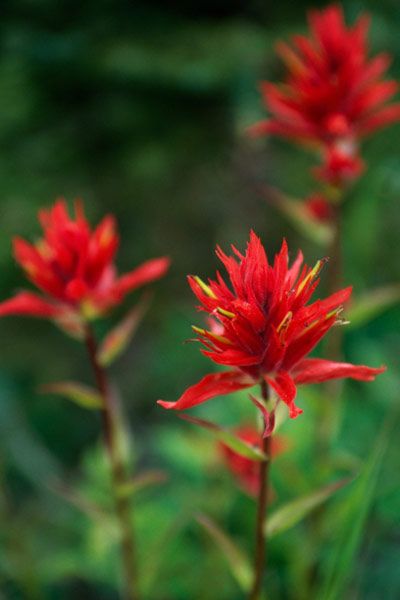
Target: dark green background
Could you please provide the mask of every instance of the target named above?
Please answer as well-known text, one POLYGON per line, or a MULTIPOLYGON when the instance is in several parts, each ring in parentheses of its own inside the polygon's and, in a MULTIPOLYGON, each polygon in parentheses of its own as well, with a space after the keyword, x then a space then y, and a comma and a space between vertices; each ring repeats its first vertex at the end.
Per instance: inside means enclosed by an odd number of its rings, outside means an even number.
MULTIPOLYGON (((244 545, 252 548, 247 532, 253 523, 253 502, 236 489, 215 458, 212 439, 155 406, 156 398, 176 399, 185 387, 212 369, 195 345, 183 345, 198 318, 185 274, 211 275, 215 269, 214 243, 244 245, 251 227, 261 236, 269 253, 276 251, 285 235, 293 256, 301 246, 310 264, 326 252, 303 238, 259 196, 259 183, 268 182, 302 199, 314 186, 308 171, 314 160, 300 149, 276 140, 248 140, 245 127, 265 116, 257 88, 260 79, 279 79, 283 71, 273 51, 275 40, 305 29, 306 3, 254 1, 152 2, 17 0, 2 3, 0 25, 0 189, 1 193, 0 294, 5 299, 26 283, 11 257, 11 238, 17 234, 32 239, 39 235, 36 212, 62 195, 69 201, 81 197, 94 224, 108 211, 116 214, 122 238, 117 263, 122 272, 150 257, 168 254, 173 261, 169 276, 154 285, 154 304, 129 350, 111 370, 122 391, 140 468, 162 465, 171 474, 167 486, 142 495, 137 517, 143 563, 153 562, 155 553, 164 561, 149 599, 241 598, 223 560, 192 518, 192 512, 207 510, 244 545), (185 516, 167 550, 156 543, 179 514, 185 516)), ((0 530, 0 598, 115 598, 115 554, 87 518, 48 488, 55 476, 81 486, 84 472, 101 473, 94 451, 100 426, 95 414, 38 392, 40 384, 69 378, 91 381, 83 348, 48 323, 21 318, 0 321, 0 465, 3 489, 0 530)), ((368 171, 353 188, 344 209, 345 284, 353 283, 357 292, 399 280, 398 232, 400 228, 399 124, 375 136, 363 145, 368 171)), ((388 363, 390 372, 371 385, 346 386, 343 416, 335 451, 365 459, 384 417, 398 401, 399 307, 395 307, 346 337, 346 358, 368 364, 388 363)), ((393 485, 399 471, 399 454, 393 441, 389 445, 374 503, 344 598, 366 600, 400 597, 398 558, 400 495, 393 485)), ((284 501, 329 480, 329 473, 313 471, 313 449, 306 444, 308 426, 319 426, 299 395, 306 415, 284 426, 294 448, 275 466, 278 499, 284 501)), ((309 542, 300 528, 279 536, 271 548, 270 600, 304 598, 296 585, 296 567, 309 542)), ((352 22, 361 9, 372 12, 371 46, 374 52, 388 50, 393 54, 392 77, 400 74, 400 14, 398 1, 345 2, 346 15, 352 22)), ((242 407, 239 401, 224 397, 200 411, 202 415, 230 425, 253 414, 251 406, 242 407)), ((123 313, 123 309, 97 326, 100 336, 123 313)), ((333 531, 324 534, 327 546, 332 541, 333 531)), ((87 492, 96 495, 96 481, 87 492)))

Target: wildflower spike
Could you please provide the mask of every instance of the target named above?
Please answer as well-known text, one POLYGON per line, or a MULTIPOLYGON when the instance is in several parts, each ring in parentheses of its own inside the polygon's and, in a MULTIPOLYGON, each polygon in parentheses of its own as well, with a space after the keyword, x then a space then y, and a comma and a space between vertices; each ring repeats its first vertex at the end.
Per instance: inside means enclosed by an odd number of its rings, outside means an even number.
POLYGON ((309 303, 311 296, 318 284, 318 276, 327 259, 321 259, 311 270, 305 266, 301 272, 302 254, 298 256, 293 266, 289 267, 287 245, 283 244, 273 263, 269 263, 260 239, 251 231, 246 253, 242 255, 235 250, 233 256, 227 256, 219 248, 217 253, 227 269, 231 285, 227 284, 220 274, 205 288, 212 290, 212 295, 204 294, 204 290, 197 280, 189 279, 192 289, 202 304, 202 308, 210 314, 212 331, 197 327, 192 327, 204 347, 202 352, 217 364, 228 366, 230 370, 206 376, 198 383, 187 389, 177 402, 158 401, 162 406, 169 409, 186 409, 206 401, 216 396, 251 387, 264 381, 270 385, 280 400, 287 404, 290 417, 294 418, 303 411, 295 405, 297 385, 304 383, 314 383, 334 378, 348 377, 368 381, 386 369, 309 359, 305 358, 335 324, 345 302, 351 294, 351 287, 341 290, 324 299, 309 303))
POLYGON ((75 201, 75 218, 69 216, 66 202, 60 198, 50 210, 40 210, 39 221, 43 229, 43 237, 33 245, 20 238, 14 238, 14 255, 29 280, 40 290, 41 294, 26 292, 19 293, 13 298, 0 303, 0 316, 19 314, 50 318, 67 330, 71 329, 68 324, 73 324, 73 329, 76 334, 79 329, 78 321, 82 322, 99 317, 111 308, 121 302, 128 293, 141 286, 164 275, 169 266, 169 259, 165 257, 150 260, 120 278, 116 274, 114 259, 119 243, 114 216, 107 215, 93 231, 85 217, 82 201, 75 201))

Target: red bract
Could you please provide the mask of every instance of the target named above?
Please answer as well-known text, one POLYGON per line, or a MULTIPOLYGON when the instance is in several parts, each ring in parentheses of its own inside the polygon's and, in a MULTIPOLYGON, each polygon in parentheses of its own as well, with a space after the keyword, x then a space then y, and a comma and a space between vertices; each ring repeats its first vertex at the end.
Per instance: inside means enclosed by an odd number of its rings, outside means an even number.
POLYGON ((304 205, 309 214, 316 220, 322 223, 328 223, 332 219, 333 215, 333 208, 331 203, 325 198, 323 194, 315 193, 304 200, 304 205))
MULTIPOLYGON (((223 459, 228 468, 237 480, 240 486, 249 494, 253 496, 257 495, 259 487, 259 462, 250 459, 239 454, 223 443, 219 443, 218 446, 223 459)), ((238 438, 258 448, 261 446, 260 439, 260 434, 253 426, 242 426, 234 431, 238 438)), ((271 440, 271 450, 272 456, 276 456, 282 452, 285 448, 285 444, 280 436, 274 436, 271 440)))
POLYGON ((40 295, 27 291, 22 291, 11 299, 0 303, 0 316, 16 314, 23 314, 54 319, 71 331, 78 330, 80 321, 97 317, 122 301, 125 295, 137 288, 164 275, 169 265, 169 259, 164 257, 147 261, 132 271, 122 276, 117 276, 114 259, 119 243, 114 216, 107 215, 93 231, 86 219, 81 203, 77 202, 75 206, 75 218, 69 217, 65 200, 58 200, 50 210, 40 210, 39 219, 45 235, 35 244, 31 244, 20 238, 14 238, 14 255, 27 277, 44 295, 40 295))
POLYGON ((309 16, 310 33, 308 37, 297 35, 293 37, 291 45, 281 42, 277 45, 277 51, 285 63, 287 74, 285 84, 278 85, 267 82, 262 84, 263 99, 272 117, 268 120, 260 123, 251 128, 254 134, 268 133, 292 139, 299 142, 333 146, 337 151, 344 142, 352 149, 351 156, 347 152, 347 159, 357 161, 357 140, 399 119, 400 115, 400 103, 388 104, 398 89, 396 81, 384 79, 391 58, 386 54, 379 54, 370 60, 368 53, 367 35, 369 26, 369 17, 363 14, 352 27, 346 27, 340 5, 334 4, 321 11, 310 11, 309 16))
POLYGON ((303 411, 294 405, 297 384, 314 383, 336 378, 350 377, 354 379, 369 381, 386 368, 373 368, 306 357, 332 326, 339 323, 343 304, 351 295, 351 288, 343 289, 325 299, 308 304, 319 282, 318 275, 325 261, 321 260, 312 268, 302 267, 303 257, 299 254, 290 268, 288 264, 288 249, 285 241, 273 264, 269 264, 265 251, 259 238, 252 231, 245 256, 232 246, 234 256, 228 256, 218 246, 216 252, 228 272, 231 284, 230 288, 218 271, 216 280, 209 280, 208 285, 196 276, 189 276, 190 286, 202 305, 198 309, 205 311, 221 324, 218 333, 197 327, 193 328, 204 347, 202 352, 217 364, 234 367, 230 370, 207 375, 198 383, 186 390, 177 402, 158 401, 162 406, 169 409, 186 409, 206 401, 216 396, 251 387, 264 381, 274 389, 278 397, 288 405, 290 417, 295 417, 303 411))

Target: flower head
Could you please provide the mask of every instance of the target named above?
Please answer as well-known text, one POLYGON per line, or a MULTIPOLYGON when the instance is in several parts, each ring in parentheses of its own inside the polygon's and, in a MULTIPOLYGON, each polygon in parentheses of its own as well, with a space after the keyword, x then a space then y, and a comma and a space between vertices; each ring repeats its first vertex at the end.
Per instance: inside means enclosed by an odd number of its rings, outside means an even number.
MULTIPOLYGON (((239 454, 223 443, 219 441, 218 448, 221 456, 224 462, 239 484, 249 495, 256 496, 259 489, 259 462, 251 459, 239 454)), ((261 445, 260 433, 252 425, 243 425, 235 430, 235 435, 242 440, 260 449, 261 445)), ((271 441, 271 452, 274 457, 284 451, 286 445, 281 436, 274 436, 271 441)))
POLYGON ((126 294, 139 287, 164 275, 169 266, 169 258, 159 258, 148 261, 123 276, 117 276, 114 259, 119 243, 114 216, 107 215, 94 230, 91 229, 80 202, 75 204, 75 217, 70 217, 64 200, 58 200, 51 209, 39 211, 39 220, 43 230, 43 236, 34 245, 20 238, 14 238, 14 255, 29 280, 40 290, 41 294, 25 291, 18 293, 12 298, 0 303, 0 316, 22 314, 53 319, 71 331, 79 326, 80 321, 97 317, 122 301, 126 294))
POLYGON ((386 54, 379 54, 370 60, 368 53, 367 35, 369 26, 369 17, 363 14, 353 26, 346 27, 342 9, 337 3, 322 10, 309 12, 309 36, 294 35, 291 45, 281 42, 277 45, 277 51, 283 60, 287 71, 286 82, 282 84, 262 83, 262 93, 265 104, 271 114, 271 118, 256 125, 251 130, 256 134, 269 133, 301 142, 333 147, 338 151, 343 143, 352 150, 345 155, 347 163, 343 168, 352 170, 360 168, 357 158, 357 143, 359 139, 391 123, 400 119, 400 103, 388 104, 398 89, 396 81, 384 79, 391 58, 386 54), (353 159, 355 164, 350 164, 353 159))
POLYGON ((242 254, 232 245, 233 255, 227 255, 217 246, 216 254, 226 268, 230 281, 230 287, 218 271, 215 281, 210 279, 207 284, 196 276, 189 276, 189 283, 200 304, 199 309, 206 312, 219 323, 218 329, 210 330, 199 327, 193 328, 203 346, 202 353, 216 363, 231 368, 227 371, 210 374, 186 391, 176 403, 158 401, 164 408, 185 409, 201 403, 213 397, 266 382, 288 406, 290 417, 295 417, 303 411, 294 404, 297 384, 316 383, 331 379, 348 377, 369 381, 385 370, 306 357, 333 326, 342 322, 340 317, 344 303, 351 295, 351 288, 346 288, 335 293, 323 300, 310 301, 319 281, 318 276, 326 260, 321 260, 312 268, 302 266, 303 258, 300 252, 293 264, 289 267, 287 246, 285 240, 271 265, 268 261, 267 256, 259 238, 252 231, 246 252, 242 254))

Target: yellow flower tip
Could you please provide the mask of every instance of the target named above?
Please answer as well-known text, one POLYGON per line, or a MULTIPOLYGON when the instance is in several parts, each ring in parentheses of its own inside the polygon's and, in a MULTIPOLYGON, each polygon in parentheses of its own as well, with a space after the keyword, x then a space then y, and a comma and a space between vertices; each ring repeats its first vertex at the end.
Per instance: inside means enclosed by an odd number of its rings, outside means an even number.
POLYGON ((200 335, 205 335, 206 331, 206 330, 196 326, 192 325, 191 327, 194 332, 200 335))
POLYGON ((277 329, 278 334, 279 333, 283 330, 287 328, 293 316, 293 315, 292 311, 288 311, 288 312, 284 317, 279 325, 277 329))
POLYGON ((304 290, 305 286, 309 284, 318 276, 325 264, 329 261, 329 257, 325 257, 320 259, 311 270, 299 285, 297 290, 296 297, 304 290))
POLYGON ((193 276, 193 278, 207 296, 211 298, 216 299, 216 296, 212 290, 201 278, 197 276, 193 276))
POLYGON ((200 328, 196 326, 192 326, 193 331, 199 335, 208 337, 227 345, 232 345, 232 342, 227 338, 223 336, 219 335, 207 330, 200 328))
POLYGON ((218 313, 222 315, 232 319, 233 318, 236 316, 235 314, 220 307, 217 307, 216 310, 218 313))

